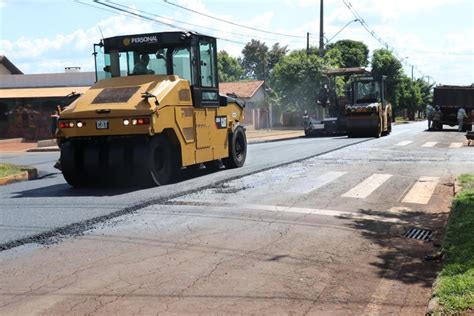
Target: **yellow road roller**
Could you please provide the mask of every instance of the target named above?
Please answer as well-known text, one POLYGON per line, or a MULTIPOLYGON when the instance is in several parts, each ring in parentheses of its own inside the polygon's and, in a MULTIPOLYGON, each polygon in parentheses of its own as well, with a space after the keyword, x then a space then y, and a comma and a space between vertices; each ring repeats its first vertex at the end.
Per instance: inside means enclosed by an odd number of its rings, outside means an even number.
POLYGON ((392 129, 392 107, 385 97, 386 93, 385 88, 385 76, 379 80, 367 75, 355 75, 352 77, 351 104, 346 105, 346 128, 349 137, 379 137, 383 135, 388 135, 392 129))
POLYGON ((61 149, 60 162, 65 180, 74 187, 102 184, 129 183, 153 185, 168 184, 174 180, 181 168, 196 165, 221 163, 227 168, 235 168, 243 166, 246 158, 247 144, 244 125, 244 103, 232 97, 219 94, 216 38, 192 32, 161 32, 106 38, 94 46, 96 83, 81 96, 61 112, 58 120, 57 139, 61 149))

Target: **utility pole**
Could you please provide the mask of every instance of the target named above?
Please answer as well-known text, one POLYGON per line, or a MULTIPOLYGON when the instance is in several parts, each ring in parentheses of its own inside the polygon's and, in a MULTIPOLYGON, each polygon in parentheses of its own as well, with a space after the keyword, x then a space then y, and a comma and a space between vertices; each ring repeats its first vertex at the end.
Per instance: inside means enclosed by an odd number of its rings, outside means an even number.
POLYGON ((310 33, 308 31, 307 33, 307 39, 306 52, 308 56, 309 54, 309 37, 310 33))
POLYGON ((321 58, 324 54, 324 31, 323 26, 324 28, 323 19, 324 15, 323 8, 323 0, 320 0, 320 27, 319 50, 319 54, 321 58))
POLYGON ((414 79, 414 67, 412 64, 411 69, 411 78, 413 82, 414 79))

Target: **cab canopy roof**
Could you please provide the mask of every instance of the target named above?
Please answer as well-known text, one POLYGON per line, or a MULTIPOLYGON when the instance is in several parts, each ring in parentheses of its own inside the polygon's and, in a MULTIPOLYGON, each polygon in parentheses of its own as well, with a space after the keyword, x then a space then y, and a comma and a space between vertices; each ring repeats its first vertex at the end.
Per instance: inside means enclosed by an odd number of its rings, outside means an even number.
POLYGON ((159 32, 157 33, 151 33, 117 36, 103 39, 103 43, 105 52, 108 53, 112 50, 125 51, 147 51, 148 49, 152 50, 157 48, 174 46, 175 47, 190 46, 193 39, 197 37, 206 38, 211 40, 215 40, 215 38, 193 32, 159 32))
POLYGON ((361 67, 354 67, 350 68, 340 68, 330 69, 325 72, 326 75, 331 76, 353 75, 356 74, 369 74, 369 73, 365 68, 361 67))

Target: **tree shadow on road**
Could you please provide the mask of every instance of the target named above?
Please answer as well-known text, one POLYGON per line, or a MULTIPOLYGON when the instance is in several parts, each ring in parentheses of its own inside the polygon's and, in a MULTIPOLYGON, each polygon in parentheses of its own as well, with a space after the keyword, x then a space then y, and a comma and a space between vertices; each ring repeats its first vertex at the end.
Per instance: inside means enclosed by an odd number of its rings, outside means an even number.
POLYGON ((360 212, 365 215, 375 215, 395 222, 386 222, 362 219, 357 219, 346 224, 348 226, 361 232, 362 237, 377 245, 381 246, 382 248, 378 256, 379 260, 369 263, 373 266, 378 268, 378 275, 383 278, 393 280, 397 280, 406 284, 420 284, 421 286, 431 288, 441 264, 439 260, 427 260, 431 256, 440 251, 439 245, 444 235, 444 228, 448 218, 449 213, 431 213, 407 211, 389 212, 383 212, 373 211, 369 209, 361 209, 360 212), (429 241, 425 241, 407 238, 403 235, 411 228, 427 229, 433 231, 433 238, 429 241))

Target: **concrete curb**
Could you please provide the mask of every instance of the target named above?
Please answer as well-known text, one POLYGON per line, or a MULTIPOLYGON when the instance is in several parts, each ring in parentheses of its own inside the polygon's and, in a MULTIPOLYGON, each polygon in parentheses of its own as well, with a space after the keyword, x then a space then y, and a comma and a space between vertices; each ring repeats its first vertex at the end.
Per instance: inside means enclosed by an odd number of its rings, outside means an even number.
MULTIPOLYGON (((439 297, 435 295, 434 294, 434 290, 437 286, 439 275, 438 275, 435 281, 432 286, 432 289, 433 295, 428 304, 426 312, 426 315, 444 315, 444 313, 441 306, 439 302, 439 297)), ((459 193, 461 192, 463 188, 461 184, 457 178, 456 178, 453 185, 453 195, 454 197, 459 193)))
POLYGON ((304 134, 303 136, 295 136, 284 138, 273 139, 261 140, 256 139, 254 140, 248 140, 248 144, 253 144, 266 143, 282 141, 288 140, 292 140, 302 138, 304 138, 304 134))
POLYGON ((426 312, 426 315, 443 315, 442 311, 441 313, 441 308, 439 302, 439 298, 435 296, 431 298, 428 304, 426 312))
POLYGON ((12 139, 0 139, 0 144, 11 143, 21 143, 25 140, 22 138, 14 138, 12 139))
POLYGON ((454 183, 453 190, 454 196, 455 196, 460 192, 461 192, 463 188, 461 184, 458 180, 457 177, 454 183))
POLYGON ((57 146, 57 142, 56 139, 45 139, 47 140, 42 140, 38 141, 37 146, 38 148, 47 147, 57 146))
POLYGON ((4 177, 0 177, 0 186, 2 185, 6 185, 14 182, 25 181, 26 181, 38 178, 38 170, 35 168, 29 168, 22 171, 19 173, 4 177))
POLYGON ((59 151, 59 147, 57 146, 52 146, 50 147, 46 147, 34 148, 26 150, 26 152, 52 152, 59 151))

